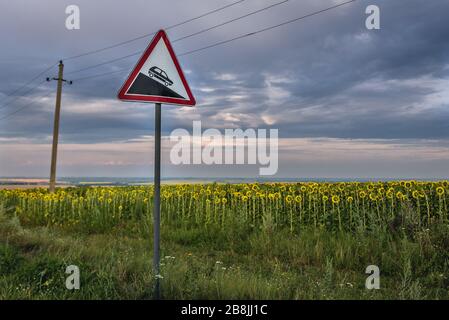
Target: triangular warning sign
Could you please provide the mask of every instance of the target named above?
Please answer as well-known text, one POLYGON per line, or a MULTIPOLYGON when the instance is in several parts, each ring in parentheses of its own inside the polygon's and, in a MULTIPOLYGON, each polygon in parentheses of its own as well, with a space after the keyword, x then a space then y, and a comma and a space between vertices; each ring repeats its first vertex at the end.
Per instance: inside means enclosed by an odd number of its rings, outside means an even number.
POLYGON ((147 48, 120 90, 118 96, 119 100, 142 102, 149 102, 193 106, 196 102, 193 96, 174 52, 166 34, 162 29, 155 36, 147 48))

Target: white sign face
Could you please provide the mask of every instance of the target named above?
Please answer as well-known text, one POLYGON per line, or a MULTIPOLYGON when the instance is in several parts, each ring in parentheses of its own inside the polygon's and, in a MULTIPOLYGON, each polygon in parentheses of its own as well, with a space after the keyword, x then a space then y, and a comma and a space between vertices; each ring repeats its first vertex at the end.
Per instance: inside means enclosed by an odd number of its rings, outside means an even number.
POLYGON ((195 106, 195 100, 185 78, 165 32, 161 30, 156 35, 121 89, 118 96, 120 100, 163 103, 195 106))
MULTIPOLYGON (((153 51, 145 63, 140 71, 144 76, 154 78, 152 79, 166 86, 173 91, 178 96, 181 98, 187 99, 188 95, 180 77, 178 73, 175 65, 162 38, 158 42, 153 51)), ((130 89, 131 90, 133 88, 133 84, 130 89)))

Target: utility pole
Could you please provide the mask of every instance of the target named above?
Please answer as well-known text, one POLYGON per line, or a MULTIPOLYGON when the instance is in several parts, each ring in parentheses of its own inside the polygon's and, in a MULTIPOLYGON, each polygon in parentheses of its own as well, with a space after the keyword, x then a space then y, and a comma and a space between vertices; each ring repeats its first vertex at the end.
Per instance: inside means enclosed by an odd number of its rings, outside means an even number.
POLYGON ((58 78, 53 78, 51 79, 47 77, 46 81, 57 80, 57 90, 56 99, 54 120, 53 137, 52 151, 51 160, 51 166, 49 186, 49 190, 52 194, 55 190, 56 178, 57 152, 59 134, 59 130, 60 112, 61 104, 62 86, 63 82, 68 82, 66 83, 71 84, 74 82, 63 79, 63 71, 64 65, 62 60, 59 61, 59 67, 58 78))

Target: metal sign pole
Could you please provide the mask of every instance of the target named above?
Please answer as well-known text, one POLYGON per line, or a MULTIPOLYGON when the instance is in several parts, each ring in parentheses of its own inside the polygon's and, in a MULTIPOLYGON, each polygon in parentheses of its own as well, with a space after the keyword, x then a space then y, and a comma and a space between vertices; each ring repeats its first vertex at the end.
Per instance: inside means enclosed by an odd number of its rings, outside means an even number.
POLYGON ((155 103, 155 137, 154 180, 154 205, 153 209, 154 237, 154 247, 153 266, 156 277, 155 294, 155 298, 158 299, 160 298, 160 280, 158 275, 160 274, 160 172, 161 150, 161 103, 155 103))
POLYGON ((154 187, 153 218, 154 246, 153 255, 153 269, 155 276, 155 295, 157 300, 160 296, 160 253, 160 196, 161 142, 161 103, 186 106, 194 106, 196 101, 188 85, 178 61, 168 38, 164 30, 160 30, 155 36, 122 86, 118 93, 118 99, 123 101, 144 102, 155 102, 155 136, 154 187), (164 48, 160 50, 155 50, 155 48, 164 48))

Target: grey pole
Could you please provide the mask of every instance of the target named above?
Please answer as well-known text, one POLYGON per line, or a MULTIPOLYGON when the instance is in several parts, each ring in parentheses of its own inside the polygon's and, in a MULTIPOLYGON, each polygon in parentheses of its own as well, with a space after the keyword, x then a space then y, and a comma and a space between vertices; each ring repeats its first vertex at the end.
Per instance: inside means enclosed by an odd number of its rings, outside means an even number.
MULTIPOLYGON (((154 247, 153 266, 155 274, 158 275, 160 274, 160 172, 161 150, 161 104, 156 102, 155 107, 155 142, 154 175, 154 205, 153 209, 154 235, 154 247)), ((156 277, 155 294, 155 298, 158 299, 160 298, 160 281, 159 277, 156 277)))

